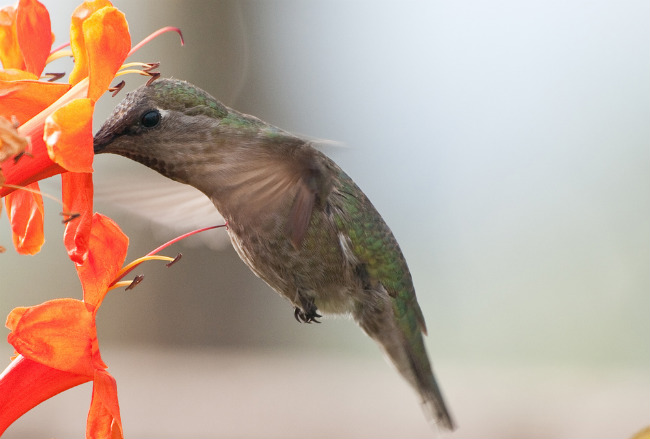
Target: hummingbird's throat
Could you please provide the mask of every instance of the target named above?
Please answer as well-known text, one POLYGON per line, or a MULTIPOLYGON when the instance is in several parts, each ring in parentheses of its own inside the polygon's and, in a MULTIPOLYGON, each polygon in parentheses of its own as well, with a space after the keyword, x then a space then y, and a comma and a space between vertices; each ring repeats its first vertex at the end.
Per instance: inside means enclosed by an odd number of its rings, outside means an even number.
POLYGON ((155 157, 150 155, 141 154, 131 151, 121 151, 116 154, 118 154, 142 164, 156 171, 166 177, 182 183, 188 183, 188 177, 187 166, 183 163, 177 163, 166 161, 159 157, 155 157))

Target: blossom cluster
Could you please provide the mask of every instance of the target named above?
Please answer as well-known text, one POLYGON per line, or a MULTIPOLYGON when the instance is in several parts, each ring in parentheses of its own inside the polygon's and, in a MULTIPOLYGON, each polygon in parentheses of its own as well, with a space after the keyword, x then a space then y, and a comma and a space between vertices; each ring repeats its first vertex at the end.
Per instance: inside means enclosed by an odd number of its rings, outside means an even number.
MULTIPOLYGON (((107 0, 84 1, 72 14, 69 42, 53 49, 54 37, 47 8, 36 0, 19 0, 16 5, 0 8, 0 189, 11 228, 14 249, 21 254, 34 254, 39 252, 44 242, 44 204, 38 181, 61 173, 64 226, 63 243, 81 281, 83 299, 59 298, 34 306, 17 308, 10 312, 5 325, 12 331, 7 338, 17 353, 0 377, 0 434, 24 413, 41 402, 69 388, 88 381, 93 381, 93 393, 87 420, 87 438, 123 437, 116 383, 100 356, 95 321, 97 312, 108 290, 124 284, 118 282, 130 268, 123 268, 129 239, 111 219, 93 211, 93 148, 92 121, 95 103, 110 88, 115 77, 138 66, 140 74, 155 77, 151 64, 123 63, 140 45, 133 47, 125 15, 107 0), (74 66, 66 82, 57 82, 63 75, 45 73, 46 66, 55 59, 69 56, 74 57, 74 66)), ((163 28, 144 42, 162 33, 176 28, 163 28)))

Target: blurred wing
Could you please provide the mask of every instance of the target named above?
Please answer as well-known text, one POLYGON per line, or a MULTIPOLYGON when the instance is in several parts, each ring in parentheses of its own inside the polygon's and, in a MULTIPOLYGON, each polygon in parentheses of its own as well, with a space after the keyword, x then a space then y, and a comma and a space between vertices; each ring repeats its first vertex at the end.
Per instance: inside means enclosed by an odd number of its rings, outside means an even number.
POLYGON ((292 141, 298 143, 293 147, 288 147, 281 150, 274 150, 269 147, 251 149, 232 154, 227 170, 222 172, 229 174, 228 184, 222 184, 219 189, 220 193, 214 197, 227 216, 229 212, 237 212, 238 222, 243 226, 248 223, 254 226, 259 225, 261 217, 278 216, 286 216, 286 232, 294 247, 299 248, 308 228, 314 207, 319 200, 324 200, 331 189, 331 182, 328 171, 321 165, 322 155, 302 140, 291 138, 286 143, 292 141))
MULTIPOLYGON (((95 173, 95 206, 97 210, 107 211, 114 207, 120 212, 136 217, 150 225, 156 238, 162 241, 171 239, 182 234, 205 227, 223 224, 224 220, 207 196, 190 186, 172 181, 154 172, 139 166, 138 172, 132 172, 127 175, 120 173, 95 173)), ((205 245, 214 249, 221 249, 229 244, 229 238, 223 230, 210 230, 184 240, 185 244, 193 246, 205 245)))

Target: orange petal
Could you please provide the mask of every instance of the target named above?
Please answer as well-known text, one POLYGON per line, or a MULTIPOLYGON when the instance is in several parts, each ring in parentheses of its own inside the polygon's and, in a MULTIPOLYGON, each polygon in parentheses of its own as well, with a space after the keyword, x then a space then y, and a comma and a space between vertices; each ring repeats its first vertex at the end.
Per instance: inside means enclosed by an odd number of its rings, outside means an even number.
MULTIPOLYGON (((50 160, 42 137, 42 126, 39 135, 29 136, 31 143, 30 155, 23 155, 18 161, 10 160, 5 160, 2 164, 2 171, 6 179, 6 183, 18 186, 25 186, 51 176, 65 172, 65 170, 50 160)), ((0 197, 5 196, 15 191, 13 187, 0 187, 0 197)))
POLYGON ((10 68, 0 71, 0 80, 11 81, 15 81, 27 79, 28 80, 39 80, 38 76, 30 72, 22 70, 10 68))
MULTIPOLYGON (((43 219, 44 211, 42 198, 40 194, 24 190, 18 190, 13 192, 5 197, 5 203, 13 234, 13 242, 18 253, 25 254, 35 254, 39 252, 44 242, 43 227, 43 219)), ((26 188, 38 191, 39 188, 37 183, 32 183, 26 188)))
MULTIPOLYGON (((87 93, 88 80, 85 79, 65 93, 60 98, 18 127, 18 134, 29 138, 31 142, 30 155, 22 158, 17 162, 6 160, 3 164, 3 172, 9 184, 24 186, 44 178, 64 172, 66 171, 50 159, 43 137, 43 133, 45 121, 56 109, 60 108, 87 93)), ((0 197, 12 192, 14 188, 2 187, 0 191, 0 197)), ((2 95, 2 81, 0 81, 0 107, 5 104, 2 95)), ((30 81, 17 81, 9 83, 18 86, 30 81)))
POLYGON ((73 84, 79 81, 85 76, 89 76, 90 82, 87 96, 95 102, 106 91, 118 70, 129 53, 131 44, 127 23, 124 14, 116 8, 107 6, 95 11, 84 19, 80 18, 84 43, 79 44, 78 29, 78 23, 74 25, 71 34, 71 39, 75 42, 73 50, 75 57, 75 67, 70 75, 70 80, 73 84), (85 55, 79 58, 76 56, 81 45, 85 48, 85 55))
POLYGON ((13 360, 0 376, 0 436, 18 418, 35 406, 65 390, 91 380, 93 377, 58 370, 26 358, 21 356, 13 360))
POLYGON ((17 14, 16 6, 6 6, 0 10, 0 60, 5 70, 10 68, 24 70, 24 65, 23 56, 18 43, 16 18, 17 14))
POLYGON ((22 125, 24 123, 45 109, 71 89, 71 84, 42 82, 30 80, 17 81, 7 80, 0 80, 0 115, 10 118, 13 114, 22 125))
POLYGON ((8 329, 13 330, 17 327, 18 323, 25 313, 29 308, 25 307, 18 307, 13 309, 11 313, 8 316, 5 325, 8 329))
POLYGON ((76 8, 72 15, 70 35, 70 45, 75 61, 74 67, 69 76, 69 82, 74 85, 84 78, 88 76, 88 57, 85 44, 83 29, 83 22, 95 12, 105 7, 113 5, 107 0, 95 0, 93 1, 86 1, 76 8))
POLYGON ((17 25, 17 37, 20 48, 22 52, 26 70, 36 75, 40 76, 45 66, 53 41, 49 14, 46 8, 36 0, 19 0, 16 19, 17 25))
POLYGON ((116 73, 126 59, 131 47, 131 41, 127 23, 124 14, 116 8, 108 7, 100 10, 92 15, 84 22, 83 27, 89 59, 89 77, 90 81, 88 93, 88 97, 95 101, 108 89, 116 73))
POLYGON ((64 244, 71 260, 78 264, 82 264, 87 256, 89 242, 92 223, 93 195, 93 187, 92 174, 88 173, 73 173, 69 172, 62 174, 62 197, 64 205, 70 215, 80 215, 66 223, 64 234, 64 244))
POLYGON ((117 397, 117 387, 115 379, 107 372, 103 370, 96 370, 93 385, 93 395, 87 421, 86 437, 91 438, 110 439, 123 437, 118 398, 117 397))
POLYGON ((120 230, 119 226, 108 217, 95 213, 93 218, 87 258, 82 265, 76 266, 79 277, 81 281, 84 295, 84 302, 94 307, 99 307, 110 285, 123 264, 126 256, 128 245, 128 237, 120 230))
POLYGON ((93 340, 97 338, 94 315, 88 311, 84 303, 74 299, 56 299, 25 309, 21 307, 9 314, 8 321, 13 326, 12 331, 8 336, 8 340, 18 352, 27 358, 56 369, 86 375, 93 376, 93 340))
POLYGON ((92 163, 94 156, 93 150, 92 117, 94 106, 90 99, 84 98, 74 100, 55 111, 45 120, 44 131, 44 136, 49 156, 53 161, 69 171, 76 172, 93 172, 92 163))

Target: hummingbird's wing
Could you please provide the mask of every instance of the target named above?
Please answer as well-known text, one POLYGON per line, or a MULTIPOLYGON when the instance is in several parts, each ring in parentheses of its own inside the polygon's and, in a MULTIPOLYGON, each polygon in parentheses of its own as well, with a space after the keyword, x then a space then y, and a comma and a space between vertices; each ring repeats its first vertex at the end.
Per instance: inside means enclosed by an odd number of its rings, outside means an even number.
MULTIPOLYGON (((110 214, 113 210, 121 214, 140 219, 139 224, 149 226, 157 240, 165 241, 185 233, 205 227, 223 224, 224 220, 208 197, 193 187, 171 180, 138 165, 137 172, 124 172, 120 169, 114 168, 109 172, 95 173, 95 208, 110 214)), ((183 240, 184 243, 192 246, 204 245, 214 249, 224 249, 230 242, 226 232, 206 232, 183 240)), ((119 166, 125 167, 124 163, 119 166)))
POLYGON ((291 137, 283 139, 283 147, 275 149, 268 147, 242 150, 240 158, 237 151, 229 157, 230 169, 221 168, 221 172, 230 174, 227 183, 222 184, 214 198, 216 203, 225 207, 224 211, 235 211, 240 220, 260 224, 259 217, 273 215, 287 219, 286 232, 295 248, 300 247, 306 233, 315 206, 326 199, 332 187, 330 173, 323 167, 321 155, 304 140, 291 137))

